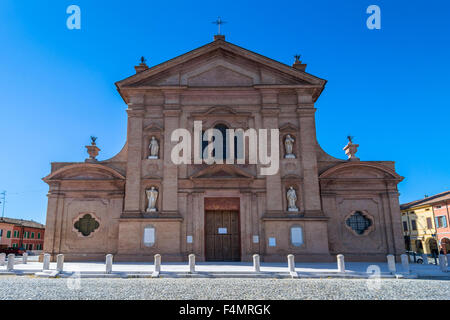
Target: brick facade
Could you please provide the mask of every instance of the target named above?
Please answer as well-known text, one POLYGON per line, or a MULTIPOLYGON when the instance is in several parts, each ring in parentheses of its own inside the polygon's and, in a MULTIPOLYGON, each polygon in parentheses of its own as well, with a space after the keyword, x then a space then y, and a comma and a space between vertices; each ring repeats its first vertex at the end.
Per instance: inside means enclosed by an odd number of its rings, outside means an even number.
MULTIPOLYGON (((98 146, 87 146, 91 157, 84 162, 52 162, 51 173, 43 179, 49 186, 45 250, 54 256, 62 252, 67 260, 104 260, 105 254, 113 253, 116 260, 151 261, 156 253, 161 254, 164 261, 184 261, 190 253, 196 254, 198 261, 206 260, 207 241, 216 241, 223 250, 227 251, 226 239, 233 238, 233 250, 239 250, 239 260, 250 261, 253 254, 258 253, 263 261, 285 261, 287 254, 295 254, 297 261, 332 261, 335 254, 343 253, 349 261, 385 261, 387 254, 401 255, 405 250, 402 237, 397 185, 403 178, 396 173, 394 163, 390 161, 360 161, 354 155, 348 160, 334 158, 323 151, 316 139, 316 103, 327 81, 305 72, 305 65, 298 61, 291 67, 229 43, 220 35, 213 42, 150 69, 143 63, 136 68, 136 74, 115 84, 127 107, 128 121, 127 141, 121 152, 111 159, 100 161, 94 159, 98 146), (279 129, 279 154, 280 169, 272 175, 261 175, 262 164, 196 164, 194 153, 190 163, 176 165, 170 158, 177 142, 171 141, 174 130, 181 128, 192 134, 195 121, 202 121, 203 128, 256 129, 279 129), (221 212, 213 219, 221 219, 209 234, 206 230, 206 209, 221 212), (156 202, 156 211, 148 211, 149 201, 146 192, 152 188, 159 192, 156 202), (295 210, 288 210, 287 192, 296 191, 295 210), (159 154, 151 158, 149 146, 153 138, 159 142, 159 154), (286 154, 284 144, 289 135, 294 141, 291 154, 286 154)), ((356 151, 357 144, 346 149, 349 155, 356 151)))
POLYGON ((5 247, 15 247, 22 248, 26 250, 43 250, 44 241, 45 237, 45 226, 36 222, 32 221, 17 219, 8 218, 0 219, 0 230, 3 230, 3 235, 1 239, 0 245, 3 245, 5 247))

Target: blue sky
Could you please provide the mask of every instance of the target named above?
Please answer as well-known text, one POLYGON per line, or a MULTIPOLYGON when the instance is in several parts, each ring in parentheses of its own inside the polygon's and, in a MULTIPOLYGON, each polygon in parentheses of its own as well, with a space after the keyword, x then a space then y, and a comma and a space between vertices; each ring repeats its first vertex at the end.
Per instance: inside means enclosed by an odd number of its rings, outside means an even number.
POLYGON ((450 28, 448 21, 450 6, 449 1, 379 1, 179 1, 100 1, 84 0, 32 1, 0 0, 0 44, 1 87, 0 118, 1 153, 0 162, 0 191, 7 190, 6 216, 25 218, 45 222, 48 186, 40 179, 49 174, 51 161, 83 161, 87 156, 84 146, 89 143, 89 136, 96 135, 101 149, 100 159, 107 159, 121 150, 126 138, 126 108, 113 83, 132 74, 139 58, 144 54, 150 66, 157 64, 210 42, 217 28, 211 22, 220 16, 227 22, 222 31, 230 42, 287 64, 292 64, 294 54, 299 53, 308 65, 307 71, 329 81, 317 104, 317 132, 319 144, 334 157, 345 158, 343 151, 347 135, 352 134, 360 145, 358 156, 363 160, 395 160, 398 173, 406 178, 399 186, 401 203, 450 189, 449 149, 450 89, 450 28), (381 7, 381 30, 368 30, 366 26, 366 8, 373 3, 381 7), (66 26, 66 7, 76 3, 81 9, 81 30, 68 30, 66 26))

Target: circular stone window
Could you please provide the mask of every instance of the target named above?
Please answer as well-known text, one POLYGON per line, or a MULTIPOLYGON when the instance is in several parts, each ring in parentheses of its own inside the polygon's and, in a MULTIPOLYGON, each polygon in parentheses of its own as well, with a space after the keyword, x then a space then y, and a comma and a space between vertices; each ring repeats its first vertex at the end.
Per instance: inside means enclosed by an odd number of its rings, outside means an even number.
POLYGON ((90 214, 86 214, 74 223, 74 228, 77 230, 84 236, 86 237, 90 235, 92 233, 100 227, 99 222, 90 214))
POLYGON ((372 220, 368 218, 361 212, 357 211, 347 218, 346 223, 347 226, 352 229, 355 233, 359 235, 363 235, 372 225, 372 220))

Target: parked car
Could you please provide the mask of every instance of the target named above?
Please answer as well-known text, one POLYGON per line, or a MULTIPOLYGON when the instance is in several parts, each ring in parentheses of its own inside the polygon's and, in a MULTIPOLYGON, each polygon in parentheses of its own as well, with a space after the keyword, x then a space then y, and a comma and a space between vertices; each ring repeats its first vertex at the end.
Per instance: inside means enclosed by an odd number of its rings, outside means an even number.
POLYGON ((5 253, 6 255, 10 254, 21 255, 26 251, 21 248, 15 248, 9 247, 11 248, 6 248, 0 249, 0 253, 5 253))
POLYGON ((414 255, 416 256, 416 260, 415 262, 419 264, 423 264, 424 262, 422 255, 422 254, 416 252, 410 251, 406 251, 406 254, 408 254, 410 262, 414 262, 414 255))

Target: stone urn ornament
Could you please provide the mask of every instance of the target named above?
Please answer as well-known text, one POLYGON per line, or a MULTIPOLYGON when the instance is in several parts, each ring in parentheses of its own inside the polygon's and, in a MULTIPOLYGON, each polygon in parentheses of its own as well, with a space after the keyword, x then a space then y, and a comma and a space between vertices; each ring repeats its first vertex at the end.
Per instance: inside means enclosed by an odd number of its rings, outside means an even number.
POLYGON ((89 153, 89 158, 84 161, 86 162, 98 162, 98 160, 96 158, 101 150, 101 149, 96 146, 96 143, 97 137, 91 136, 91 145, 86 146, 87 150, 88 155, 89 153))
POLYGON ((359 145, 360 144, 353 144, 353 139, 355 138, 349 135, 347 138, 349 142, 348 143, 343 149, 348 158, 348 161, 360 161, 360 160, 356 155, 359 145))

